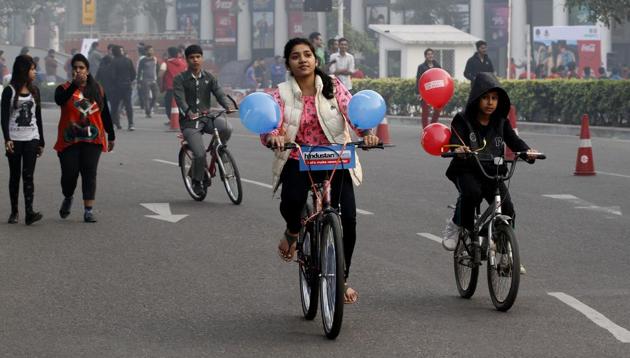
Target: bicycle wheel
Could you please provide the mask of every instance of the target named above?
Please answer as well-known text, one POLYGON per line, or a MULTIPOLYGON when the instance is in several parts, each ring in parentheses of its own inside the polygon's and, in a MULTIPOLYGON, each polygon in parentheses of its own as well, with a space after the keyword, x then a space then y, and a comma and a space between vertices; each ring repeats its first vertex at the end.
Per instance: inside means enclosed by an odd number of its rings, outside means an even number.
POLYGON ((178 158, 179 165, 183 181, 186 189, 189 194, 194 200, 199 201, 203 201, 207 194, 205 190, 202 195, 197 195, 194 191, 192 187, 192 179, 191 175, 192 171, 192 151, 186 146, 182 146, 179 153, 178 158))
POLYGON ((235 162, 231 154, 226 147, 220 147, 218 150, 220 159, 223 165, 219 165, 220 172, 222 181, 223 181, 228 196, 233 203, 237 205, 241 203, 242 199, 242 188, 240 175, 235 162))
MULTIPOLYGON (((315 240, 313 229, 313 222, 302 226, 298 239, 298 252, 299 272, 300 294, 303 314, 306 320, 312 320, 316 317, 319 291, 318 281, 317 258, 318 249, 317 248, 317 240, 315 240)), ((306 218, 312 216, 312 206, 307 203, 302 212, 302 218, 306 218)))
POLYGON ((487 264, 487 272, 490 295, 493 303, 497 310, 501 311, 505 311, 509 310, 516 300, 520 281, 520 261, 518 245, 516 239, 513 229, 507 224, 501 223, 494 228, 493 238, 495 246, 495 265, 487 264))
POLYGON ((474 295, 476 288, 478 279, 479 267, 474 264, 473 252, 474 248, 469 235, 466 235, 466 239, 459 239, 454 254, 454 269, 457 288, 460 296, 467 299, 472 297, 474 295))
POLYGON ((320 299, 321 313, 325 335, 330 339, 335 339, 338 335, 340 331, 342 323, 344 303, 344 293, 345 281, 344 274, 345 262, 344 258, 342 228, 338 214, 334 213, 329 213, 324 217, 322 225, 320 251, 320 270, 321 274, 320 283, 320 299))

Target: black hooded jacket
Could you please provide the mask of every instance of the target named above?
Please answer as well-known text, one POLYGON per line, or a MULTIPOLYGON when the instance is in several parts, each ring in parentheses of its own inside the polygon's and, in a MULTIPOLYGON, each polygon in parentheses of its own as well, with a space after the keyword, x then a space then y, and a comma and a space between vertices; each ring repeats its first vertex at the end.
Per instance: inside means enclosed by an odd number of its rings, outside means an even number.
MULTIPOLYGON (((455 115, 451 123, 451 135, 450 144, 469 146, 473 150, 480 149, 480 159, 489 159, 503 154, 505 144, 514 152, 527 151, 529 147, 515 132, 507 118, 510 110, 511 103, 508 95, 493 74, 481 72, 477 76, 471 85, 471 90, 465 110, 455 115), (480 96, 491 90, 496 90, 499 95, 498 105, 487 126, 482 126, 477 119, 480 96)), ((447 170, 446 175, 449 179, 454 181, 456 177, 465 172, 481 173, 473 158, 453 158, 447 170)), ((490 175, 496 167, 491 162, 484 163, 484 168, 490 175)), ((502 172, 506 171, 504 166, 502 172)))

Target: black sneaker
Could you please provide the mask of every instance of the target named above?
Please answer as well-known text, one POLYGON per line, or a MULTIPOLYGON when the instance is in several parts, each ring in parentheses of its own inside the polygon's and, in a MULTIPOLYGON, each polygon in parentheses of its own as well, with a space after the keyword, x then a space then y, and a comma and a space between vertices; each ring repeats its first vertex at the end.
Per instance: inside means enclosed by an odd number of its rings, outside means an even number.
POLYGON ((72 205, 73 197, 65 197, 63 201, 61 206, 59 210, 60 217, 63 219, 67 218, 70 214, 72 205))
POLYGON ((92 211, 86 211, 84 214, 84 222, 89 223, 96 223, 97 221, 92 211))
POLYGON ((8 223, 11 224, 15 224, 18 222, 19 216, 19 212, 17 211, 12 211, 8 219, 8 223))
POLYGON ((43 216, 40 212, 36 212, 30 211, 32 212, 27 212, 25 216, 25 223, 26 225, 30 225, 42 219, 44 217, 43 216))
POLYGON ((194 193, 198 196, 202 196, 205 192, 203 183, 195 180, 193 180, 192 183, 192 188, 194 193))

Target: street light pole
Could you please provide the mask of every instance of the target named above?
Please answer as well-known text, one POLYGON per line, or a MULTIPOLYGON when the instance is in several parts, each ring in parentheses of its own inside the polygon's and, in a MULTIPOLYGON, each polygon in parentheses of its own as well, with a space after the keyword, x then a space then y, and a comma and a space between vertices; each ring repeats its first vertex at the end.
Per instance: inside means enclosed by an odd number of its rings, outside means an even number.
POLYGON ((340 38, 344 36, 343 22, 344 16, 344 0, 338 0, 338 38, 340 38))

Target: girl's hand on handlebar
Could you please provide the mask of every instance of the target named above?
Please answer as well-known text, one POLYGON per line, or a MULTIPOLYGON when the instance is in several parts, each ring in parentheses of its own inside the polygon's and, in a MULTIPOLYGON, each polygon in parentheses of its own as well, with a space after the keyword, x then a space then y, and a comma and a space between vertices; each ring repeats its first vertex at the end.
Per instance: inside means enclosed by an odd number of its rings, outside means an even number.
POLYGON ((456 147, 454 150, 454 152, 459 153, 470 153, 471 151, 469 147, 467 146, 459 146, 461 147, 456 147))
POLYGON ((379 144, 379 140, 380 140, 377 136, 372 134, 369 134, 365 136, 364 135, 363 140, 365 145, 369 147, 373 146, 377 146, 379 144))
POLYGON ((527 157, 529 161, 534 161, 540 153, 538 150, 534 149, 531 149, 527 150, 527 157))
POLYGON ((281 135, 270 135, 268 140, 268 144, 273 148, 278 149, 276 150, 283 151, 284 149, 284 145, 286 141, 285 137, 281 135))

